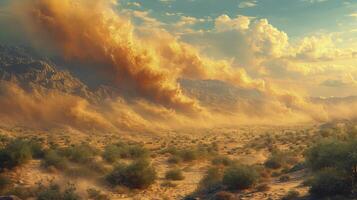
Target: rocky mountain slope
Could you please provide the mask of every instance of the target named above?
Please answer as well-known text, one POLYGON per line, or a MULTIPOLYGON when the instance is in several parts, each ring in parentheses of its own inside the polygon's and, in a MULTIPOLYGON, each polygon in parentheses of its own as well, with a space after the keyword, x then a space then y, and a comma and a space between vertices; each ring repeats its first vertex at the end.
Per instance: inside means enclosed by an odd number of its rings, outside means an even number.
MULTIPOLYGON (((9 47, 0 45, 0 81, 8 81, 16 84, 27 90, 35 90, 39 91, 50 90, 54 90, 68 94, 77 95, 96 103, 108 98, 113 98, 119 95, 119 89, 108 85, 99 85, 95 88, 87 86, 89 85, 69 71, 63 69, 46 57, 37 54, 30 50, 23 47, 9 47)), ((249 101, 259 101, 263 95, 258 91, 239 88, 225 82, 216 80, 195 80, 181 79, 179 82, 185 94, 198 99, 203 105, 217 107, 229 107, 242 100, 249 101)), ((329 104, 357 102, 357 97, 348 97, 342 98, 333 97, 329 98, 311 98, 314 103, 324 103, 329 104)))

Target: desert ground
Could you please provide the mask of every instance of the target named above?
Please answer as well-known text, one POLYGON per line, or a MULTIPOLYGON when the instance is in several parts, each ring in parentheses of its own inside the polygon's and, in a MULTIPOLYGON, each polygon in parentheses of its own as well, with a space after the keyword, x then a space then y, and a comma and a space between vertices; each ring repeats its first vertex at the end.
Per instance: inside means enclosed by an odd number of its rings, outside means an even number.
MULTIPOLYGON (((95 163, 96 167, 89 166, 89 164, 69 160, 70 166, 65 169, 53 166, 44 166, 42 158, 32 158, 21 165, 9 170, 5 170, 2 175, 11 181, 11 186, 7 193, 15 195, 25 199, 37 199, 29 192, 39 185, 58 184, 62 186, 70 184, 74 186, 78 195, 85 199, 92 199, 88 195, 89 188, 98 191, 107 199, 140 199, 144 200, 165 199, 214 199, 215 191, 207 194, 199 194, 198 190, 207 171, 210 167, 225 168, 225 162, 214 161, 220 158, 257 168, 260 174, 260 181, 249 189, 229 191, 224 199, 283 199, 289 192, 294 191, 301 198, 308 197, 308 186, 304 186, 304 182, 309 176, 309 171, 304 167, 297 167, 304 159, 304 151, 317 140, 321 138, 321 126, 313 125, 303 125, 290 127, 258 126, 248 126, 237 128, 222 128, 202 130, 184 130, 163 132, 156 134, 141 134, 125 133, 121 134, 109 133, 85 133, 67 129, 60 129, 44 131, 19 127, 8 128, 2 127, 0 131, 2 146, 8 141, 15 138, 40 141, 44 148, 64 148, 84 143, 89 145, 96 151, 91 158, 91 163, 95 163), (112 170, 115 163, 108 162, 102 157, 107 145, 118 143, 134 144, 148 151, 147 158, 155 169, 157 174, 157 178, 154 183, 144 189, 131 189, 123 185, 112 186, 105 181, 105 177, 108 171, 112 170), (288 152, 289 158, 280 167, 269 168, 264 165, 276 148, 281 152, 288 152), (181 160, 173 160, 169 149, 186 150, 192 157, 181 160), (164 174, 171 169, 179 169, 183 176, 180 180, 169 180, 164 174)), ((136 158, 119 158, 115 162, 131 163, 136 158)), ((91 197, 96 200, 101 197, 91 197)))

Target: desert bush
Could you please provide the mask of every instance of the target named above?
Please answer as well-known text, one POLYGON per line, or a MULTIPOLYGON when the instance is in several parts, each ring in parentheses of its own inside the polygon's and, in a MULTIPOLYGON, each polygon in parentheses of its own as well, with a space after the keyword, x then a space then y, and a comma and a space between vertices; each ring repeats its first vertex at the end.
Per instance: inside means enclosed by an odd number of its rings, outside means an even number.
POLYGON ((81 199, 79 195, 77 194, 76 193, 76 189, 74 185, 70 184, 62 191, 59 185, 51 183, 49 186, 45 186, 39 183, 38 190, 37 200, 79 200, 81 199))
POLYGON ((122 143, 116 143, 118 144, 113 144, 106 146, 103 155, 102 155, 105 160, 111 163, 112 163, 122 158, 136 159, 141 158, 145 158, 149 156, 149 151, 143 147, 135 144, 133 145, 129 145, 122 143))
POLYGON ((212 156, 216 156, 217 154, 217 147, 215 143, 211 145, 206 145, 200 144, 195 147, 188 148, 182 149, 178 149, 175 147, 170 147, 163 151, 163 153, 168 153, 172 154, 168 161, 170 163, 176 164, 182 162, 180 161, 187 162, 191 162, 199 159, 206 158, 212 156))
POLYGON ((20 139, 16 139, 7 144, 4 148, 0 149, 0 170, 13 168, 17 166, 25 163, 31 159, 33 154, 31 146, 29 142, 25 140, 20 139))
POLYGON ((330 139, 321 142, 315 145, 307 151, 306 156, 306 161, 308 165, 312 170, 317 171, 322 169, 331 167, 344 169, 349 168, 348 166, 351 160, 350 161, 349 155, 353 153, 349 147, 347 143, 332 139, 330 139))
POLYGON ((170 169, 172 170, 167 171, 165 175, 165 178, 169 180, 183 180, 184 178, 183 174, 181 169, 170 169))
POLYGON ((332 168, 325 168, 317 173, 312 180, 311 184, 310 193, 315 196, 320 197, 324 197, 340 195, 346 195, 350 194, 352 189, 351 182, 347 174, 344 173, 336 169, 332 168))
POLYGON ((185 149, 179 152, 179 156, 181 157, 184 162, 190 162, 198 159, 199 155, 198 152, 197 152, 194 150, 189 149, 185 149))
POLYGON ((39 159, 44 157, 45 153, 42 143, 38 142, 40 141, 34 140, 30 140, 29 143, 31 150, 33 159, 34 158, 35 158, 39 159))
POLYGON ((293 160, 293 159, 292 155, 288 152, 284 152, 277 150, 273 150, 271 154, 264 164, 267 168, 274 169, 278 169, 282 167, 286 164, 292 164, 293 160))
POLYGON ((310 193, 316 196, 324 196, 328 197, 338 195, 346 195, 351 193, 352 189, 356 187, 355 182, 356 184, 357 170, 356 172, 357 164, 357 140, 353 139, 349 141, 343 141, 336 139, 327 139, 320 142, 310 148, 305 155, 307 166, 313 171, 314 175, 311 184, 310 193))
POLYGON ((109 145, 105 147, 104 152, 102 156, 106 161, 112 163, 114 162, 121 157, 121 149, 115 145, 109 145))
POLYGON ((150 153, 149 152, 147 149, 141 146, 137 145, 131 145, 130 147, 129 145, 128 152, 129 158, 134 159, 143 158, 148 157, 150 153))
POLYGON ((95 149, 88 144, 87 143, 84 143, 80 144, 68 147, 61 150, 60 153, 62 154, 71 161, 73 162, 85 164, 93 160, 94 156, 97 154, 98 150, 95 149))
POLYGON ((229 189, 236 190, 247 189, 254 185, 258 180, 259 178, 257 171, 253 168, 249 166, 243 165, 236 165, 229 167, 224 173, 223 180, 223 184, 227 186, 229 189))
POLYGON ((67 159, 62 156, 55 150, 48 150, 45 154, 44 158, 42 162, 42 166, 46 168, 51 167, 51 166, 56 168, 59 169, 66 169, 68 165, 68 163, 67 159))
POLYGON ((153 168, 147 160, 143 159, 140 159, 136 161, 129 165, 123 164, 118 164, 112 172, 107 176, 107 180, 110 184, 115 185, 123 185, 129 187, 129 188, 144 189, 148 187, 155 182, 155 181, 157 177, 155 169, 153 168))
POLYGON ((204 192, 209 192, 214 191, 218 189, 222 186, 223 172, 220 168, 213 167, 208 169, 205 175, 201 180, 199 184, 199 189, 197 190, 204 192))
POLYGON ((218 157, 214 157, 211 162, 212 162, 213 165, 219 165, 228 166, 234 163, 234 161, 233 161, 229 158, 225 156, 216 156, 218 157))

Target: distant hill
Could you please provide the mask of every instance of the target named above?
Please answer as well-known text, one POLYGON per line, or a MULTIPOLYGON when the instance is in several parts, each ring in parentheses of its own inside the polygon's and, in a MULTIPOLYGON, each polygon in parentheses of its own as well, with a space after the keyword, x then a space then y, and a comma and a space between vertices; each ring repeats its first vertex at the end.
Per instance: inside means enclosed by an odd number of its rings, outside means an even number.
POLYGON ((106 98, 113 97, 116 95, 114 89, 106 86, 101 86, 95 89, 91 89, 79 79, 75 77, 67 70, 61 70, 53 63, 44 57, 37 56, 29 50, 19 47, 12 47, 0 46, 0 80, 15 83, 26 90, 35 90, 39 91, 48 90, 54 90, 68 94, 80 96, 92 102, 98 102, 106 98))

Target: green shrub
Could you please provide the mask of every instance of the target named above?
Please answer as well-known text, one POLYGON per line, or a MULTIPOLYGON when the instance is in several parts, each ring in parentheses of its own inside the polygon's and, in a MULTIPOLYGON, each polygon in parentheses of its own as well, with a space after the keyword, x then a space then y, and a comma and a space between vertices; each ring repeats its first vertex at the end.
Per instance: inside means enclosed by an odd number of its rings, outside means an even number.
POLYGON ((8 144, 2 149, 0 149, 0 170, 6 169, 10 169, 25 163, 31 159, 33 154, 31 146, 29 142, 21 139, 17 139, 12 141, 8 144))
POLYGON ((264 164, 267 168, 274 169, 278 169, 282 167, 286 164, 290 162, 292 158, 292 156, 288 154, 290 153, 280 151, 275 149, 269 157, 264 164))
POLYGON ((102 157, 108 162, 112 163, 114 162, 121 157, 121 149, 115 145, 109 145, 105 147, 104 152, 102 157))
POLYGON ((205 145, 201 144, 195 147, 183 149, 180 150, 175 147, 170 147, 163 151, 164 153, 168 153, 172 154, 168 161, 170 163, 176 164, 182 162, 180 161, 187 162, 192 162, 192 161, 217 155, 217 147, 214 145, 205 145))
POLYGON ((128 149, 129 157, 130 158, 135 159, 148 157, 150 153, 149 152, 147 149, 141 146, 137 145, 131 145, 131 147, 130 145, 128 149))
POLYGON ((223 178, 223 184, 227 186, 230 189, 234 190, 238 190, 247 189, 254 185, 258 180, 259 178, 257 171, 253 168, 249 166, 243 165, 234 165, 236 166, 229 167, 225 172, 223 178))
POLYGON ((222 184, 223 174, 222 170, 219 168, 213 167, 215 168, 212 168, 208 169, 205 175, 202 179, 199 184, 199 191, 208 192, 214 191, 220 188, 222 184))
POLYGON ((167 171, 165 175, 165 178, 169 180, 183 180, 184 178, 183 174, 181 169, 170 169, 172 170, 167 171))
POLYGON ((89 162, 93 159, 97 152, 98 151, 86 143, 82 143, 84 144, 81 144, 65 148, 64 150, 63 148, 61 153, 70 160, 77 163, 81 163, 84 164, 89 162))
POLYGON ((197 152, 193 150, 187 149, 185 149, 179 152, 179 156, 181 157, 184 162, 190 162, 198 159, 199 156, 197 152))
POLYGON ((145 158, 149 156, 149 151, 143 147, 138 145, 128 145, 121 143, 117 143, 119 144, 112 144, 105 147, 103 155, 102 155, 105 160, 111 163, 112 163, 122 158, 128 158, 132 159, 145 158))
POLYGON ((315 196, 322 197, 334 196, 339 195, 346 195, 350 194, 352 189, 351 182, 347 174, 333 168, 325 168, 317 173, 312 180, 311 184, 310 193, 315 196))
POLYGON ((46 152, 44 158, 42 162, 42 165, 47 168, 51 166, 52 166, 58 169, 66 169, 68 165, 68 163, 67 159, 62 156, 55 150, 50 150, 46 152))
POLYGON ((113 185, 123 185, 129 187, 129 188, 144 189, 148 187, 155 182, 155 181, 157 177, 155 169, 153 168, 147 160, 143 159, 139 159, 131 164, 130 165, 120 164, 117 166, 115 168, 107 177, 108 182, 113 185))
POLYGON ((306 161, 308 165, 312 170, 317 171, 322 169, 331 167, 335 168, 346 169, 350 168, 349 165, 352 160, 349 156, 353 153, 347 143, 336 140, 326 140, 317 144, 308 150, 306 156, 306 161))
POLYGON ((212 162, 213 165, 219 165, 228 166, 234 163, 231 159, 225 156, 218 156, 214 158, 213 158, 211 162, 212 162))
POLYGON ((39 183, 38 190, 37 200, 79 200, 81 199, 79 195, 77 194, 76 193, 76 189, 74 185, 70 184, 62 191, 59 185, 51 183, 49 186, 45 186, 39 183))

